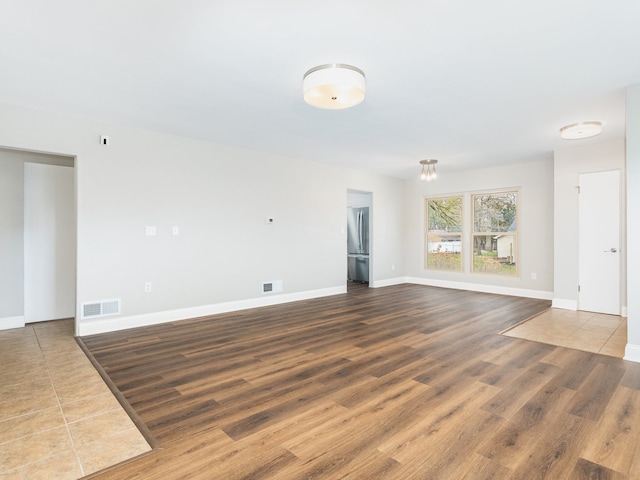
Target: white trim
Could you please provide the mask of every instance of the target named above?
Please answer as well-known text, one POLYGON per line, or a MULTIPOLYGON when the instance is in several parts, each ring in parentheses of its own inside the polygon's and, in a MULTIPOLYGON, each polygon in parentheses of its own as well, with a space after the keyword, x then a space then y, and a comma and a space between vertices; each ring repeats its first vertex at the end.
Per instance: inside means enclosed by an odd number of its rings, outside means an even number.
POLYGON ((406 282, 410 283, 422 285, 464 290, 486 293, 488 293, 533 298, 548 300, 553 299, 553 292, 542 291, 490 285, 486 285, 452 281, 429 279, 414 277, 407 277, 406 282))
POLYGON ((640 363, 640 345, 627 344, 625 350, 625 355, 622 359, 626 360, 640 363))
POLYGON ((81 321, 78 325, 78 336, 84 336, 163 323, 247 309, 280 304, 346 293, 346 286, 328 288, 281 295, 276 295, 250 299, 186 308, 175 310, 136 315, 125 317, 103 319, 92 321, 81 321))
POLYGON ((396 277, 396 278, 374 281, 369 283, 369 288, 378 288, 397 285, 407 283, 407 277, 396 277))
POLYGON ((577 311, 578 309, 578 300, 563 299, 553 298, 552 304, 552 308, 556 308, 568 310, 577 311))
MULTIPOLYGON (((556 308, 568 310, 577 311, 578 309, 578 301, 576 300, 560 299, 554 298, 552 302, 552 308, 556 308)), ((628 310, 626 306, 621 306, 620 316, 627 318, 628 316, 628 310)))
POLYGON ((0 318, 0 330, 12 329, 17 328, 21 328, 25 327, 25 319, 23 315, 21 316, 17 316, 0 318))
MULTIPOLYGON (((192 307, 181 309, 122 317, 78 322, 78 336, 83 336, 182 320, 199 317, 247 309, 280 304, 346 293, 346 286, 340 286, 289 294, 269 296, 244 300, 192 307)), ((553 299, 553 292, 533 290, 451 281, 428 279, 416 277, 398 277, 369 283, 370 288, 378 288, 406 283, 480 292, 549 300, 553 299)), ((567 305, 570 301, 561 301, 561 305, 567 305)), ((554 299, 554 307, 558 300, 554 299)))

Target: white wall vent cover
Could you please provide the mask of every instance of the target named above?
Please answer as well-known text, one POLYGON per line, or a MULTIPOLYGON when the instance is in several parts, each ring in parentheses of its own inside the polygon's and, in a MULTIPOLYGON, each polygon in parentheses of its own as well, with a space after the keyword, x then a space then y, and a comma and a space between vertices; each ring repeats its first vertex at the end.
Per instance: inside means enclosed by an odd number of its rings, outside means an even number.
POLYGON ((107 300, 92 302, 86 302, 82 304, 82 319, 102 317, 114 315, 119 315, 121 312, 121 303, 120 299, 110 299, 112 300, 107 300))
POLYGON ((263 294, 274 293, 278 293, 283 291, 283 284, 282 280, 276 280, 278 281, 263 282, 262 285, 262 292, 263 294))

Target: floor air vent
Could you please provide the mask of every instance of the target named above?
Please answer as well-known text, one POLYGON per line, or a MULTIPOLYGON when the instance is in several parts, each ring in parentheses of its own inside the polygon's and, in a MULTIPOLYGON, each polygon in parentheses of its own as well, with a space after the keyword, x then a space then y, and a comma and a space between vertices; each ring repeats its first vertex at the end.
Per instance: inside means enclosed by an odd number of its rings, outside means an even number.
POLYGON ((114 299, 110 300, 107 300, 95 302, 87 302, 82 304, 82 319, 90 318, 94 318, 121 314, 120 313, 120 299, 114 299))

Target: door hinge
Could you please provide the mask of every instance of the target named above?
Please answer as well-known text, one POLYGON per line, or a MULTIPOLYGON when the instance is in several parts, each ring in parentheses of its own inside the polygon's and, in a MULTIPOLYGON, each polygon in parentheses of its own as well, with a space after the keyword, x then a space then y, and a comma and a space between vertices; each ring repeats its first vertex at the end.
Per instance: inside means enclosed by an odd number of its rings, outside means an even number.
POLYGON ((578 285, 578 292, 580 292, 580 285, 578 285))
POLYGON ((580 194, 580 186, 576 186, 575 188, 577 189, 577 193, 580 194))

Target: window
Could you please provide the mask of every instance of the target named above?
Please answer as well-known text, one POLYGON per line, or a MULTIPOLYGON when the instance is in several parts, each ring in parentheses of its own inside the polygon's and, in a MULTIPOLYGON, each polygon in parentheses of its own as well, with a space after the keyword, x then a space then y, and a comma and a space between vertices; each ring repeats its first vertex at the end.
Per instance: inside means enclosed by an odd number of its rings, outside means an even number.
POLYGON ((472 235, 473 257, 472 272, 517 276, 517 209, 518 191, 506 191, 501 192, 477 194, 472 195, 472 203, 473 231, 472 235))
POLYGON ((426 238, 425 268, 455 271, 462 271, 462 211, 463 197, 448 197, 446 198, 438 198, 426 199, 426 223, 427 227, 426 238))

